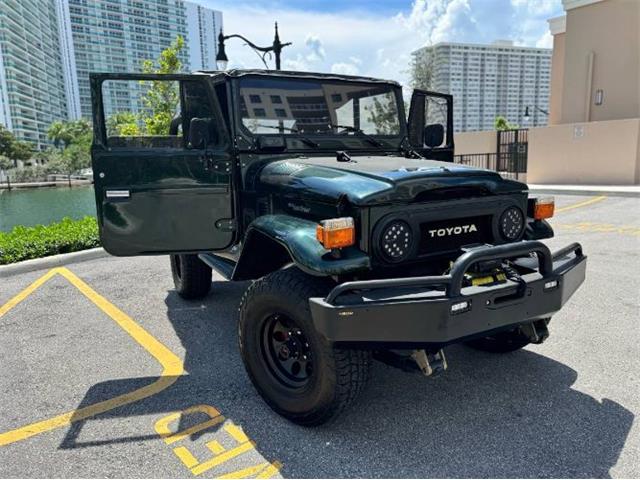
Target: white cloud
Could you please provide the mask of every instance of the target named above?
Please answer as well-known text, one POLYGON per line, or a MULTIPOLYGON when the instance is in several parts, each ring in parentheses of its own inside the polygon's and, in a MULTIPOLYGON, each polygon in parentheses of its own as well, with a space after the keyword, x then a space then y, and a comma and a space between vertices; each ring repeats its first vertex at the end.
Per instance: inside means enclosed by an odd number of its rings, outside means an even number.
POLYGON ((432 43, 436 43, 444 41, 449 41, 460 38, 464 35, 469 35, 473 32, 477 32, 478 28, 477 24, 470 6, 468 0, 452 0, 447 6, 444 14, 440 16, 432 31, 430 39, 432 43))
POLYGON ((325 56, 325 52, 321 41, 318 36, 312 35, 308 35, 305 41, 305 44, 310 51, 308 58, 313 61, 314 60, 324 60, 325 56))
POLYGON ((552 48, 553 46, 553 37, 549 31, 547 31, 538 39, 535 45, 536 47, 541 48, 552 48))
POLYGON ((331 67, 331 73, 350 75, 358 75, 359 71, 357 66, 351 63, 346 63, 340 62, 342 63, 334 63, 331 67))
MULTIPOLYGON (((281 41, 294 43, 283 50, 283 68, 293 70, 336 71, 397 80, 404 84, 408 83, 411 52, 425 45, 440 41, 489 43, 499 38, 511 38, 518 44, 531 46, 548 44, 546 19, 562 13, 561 0, 540 0, 535 2, 523 0, 414 0, 407 12, 377 14, 374 6, 368 11, 349 10, 348 3, 344 10, 336 12, 306 11, 300 7, 286 6, 279 1, 268 6, 260 5, 251 0, 199 0, 223 12, 225 33, 241 33, 259 45, 270 45, 273 39, 273 21, 278 20, 281 41)), ((238 39, 227 41, 226 47, 231 67, 248 68, 263 68, 258 56, 238 39)))

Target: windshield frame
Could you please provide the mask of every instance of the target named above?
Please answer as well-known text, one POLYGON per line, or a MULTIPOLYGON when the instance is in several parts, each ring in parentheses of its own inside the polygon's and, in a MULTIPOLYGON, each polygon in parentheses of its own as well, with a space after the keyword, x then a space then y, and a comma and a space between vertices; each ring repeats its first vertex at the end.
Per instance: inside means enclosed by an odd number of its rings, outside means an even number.
POLYGON ((271 75, 249 74, 233 78, 232 83, 232 103, 234 115, 233 123, 239 149, 255 151, 260 149, 258 139, 262 137, 269 138, 284 138, 285 147, 282 151, 293 152, 314 152, 343 150, 368 152, 379 152, 383 150, 391 152, 400 150, 407 131, 402 90, 396 83, 355 78, 345 78, 338 76, 321 75, 315 76, 306 76, 302 76, 269 74, 271 75), (240 93, 242 80, 247 78, 260 78, 264 79, 275 78, 279 80, 328 84, 378 85, 387 87, 394 95, 398 116, 399 130, 397 134, 388 135, 371 133, 342 135, 338 133, 329 132, 317 133, 304 131, 299 133, 288 132, 284 135, 276 131, 272 133, 253 133, 244 125, 241 110, 241 97, 240 93), (365 137, 373 137, 384 146, 376 147, 365 137), (317 149, 305 143, 300 139, 308 139, 318 144, 317 149))

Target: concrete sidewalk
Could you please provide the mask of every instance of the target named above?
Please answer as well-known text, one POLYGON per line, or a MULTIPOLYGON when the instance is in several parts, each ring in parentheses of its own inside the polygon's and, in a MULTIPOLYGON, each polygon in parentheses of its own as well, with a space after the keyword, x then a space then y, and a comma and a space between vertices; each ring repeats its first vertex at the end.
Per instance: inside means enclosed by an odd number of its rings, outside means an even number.
POLYGON ((543 184, 529 184, 529 190, 534 193, 564 194, 565 195, 604 195, 613 196, 636 197, 640 197, 640 185, 565 185, 543 184))

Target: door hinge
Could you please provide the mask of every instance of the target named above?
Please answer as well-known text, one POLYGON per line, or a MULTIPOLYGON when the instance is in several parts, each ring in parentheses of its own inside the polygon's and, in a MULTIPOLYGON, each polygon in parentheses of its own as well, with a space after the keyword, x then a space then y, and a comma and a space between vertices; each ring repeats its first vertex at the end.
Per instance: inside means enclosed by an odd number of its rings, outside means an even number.
POLYGON ((228 232, 235 231, 236 229, 236 223, 235 219, 220 219, 215 222, 216 229, 217 228, 220 230, 228 232))
POLYGON ((212 164, 212 171, 217 172, 225 174, 229 174, 231 171, 231 162, 229 161, 213 161, 212 164))
POLYGON ((230 160, 226 160, 216 159, 213 155, 209 154, 205 154, 200 157, 200 159, 204 164, 205 170, 209 170, 218 173, 227 174, 231 173, 232 162, 230 160))

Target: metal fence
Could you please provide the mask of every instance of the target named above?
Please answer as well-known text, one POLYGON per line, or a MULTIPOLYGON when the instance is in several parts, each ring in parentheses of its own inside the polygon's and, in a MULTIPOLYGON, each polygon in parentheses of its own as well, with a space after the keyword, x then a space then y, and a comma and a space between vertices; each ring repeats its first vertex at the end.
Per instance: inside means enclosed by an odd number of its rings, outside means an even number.
POLYGON ((526 174, 526 157, 514 156, 509 159, 505 158, 504 154, 499 156, 497 153, 483 153, 479 154, 454 155, 454 163, 496 171, 505 178, 518 180, 523 179, 526 174))
POLYGON ((512 130, 497 131, 497 146, 496 150, 498 154, 497 171, 501 171, 517 173, 526 173, 527 169, 528 147, 528 129, 516 129, 512 130))

